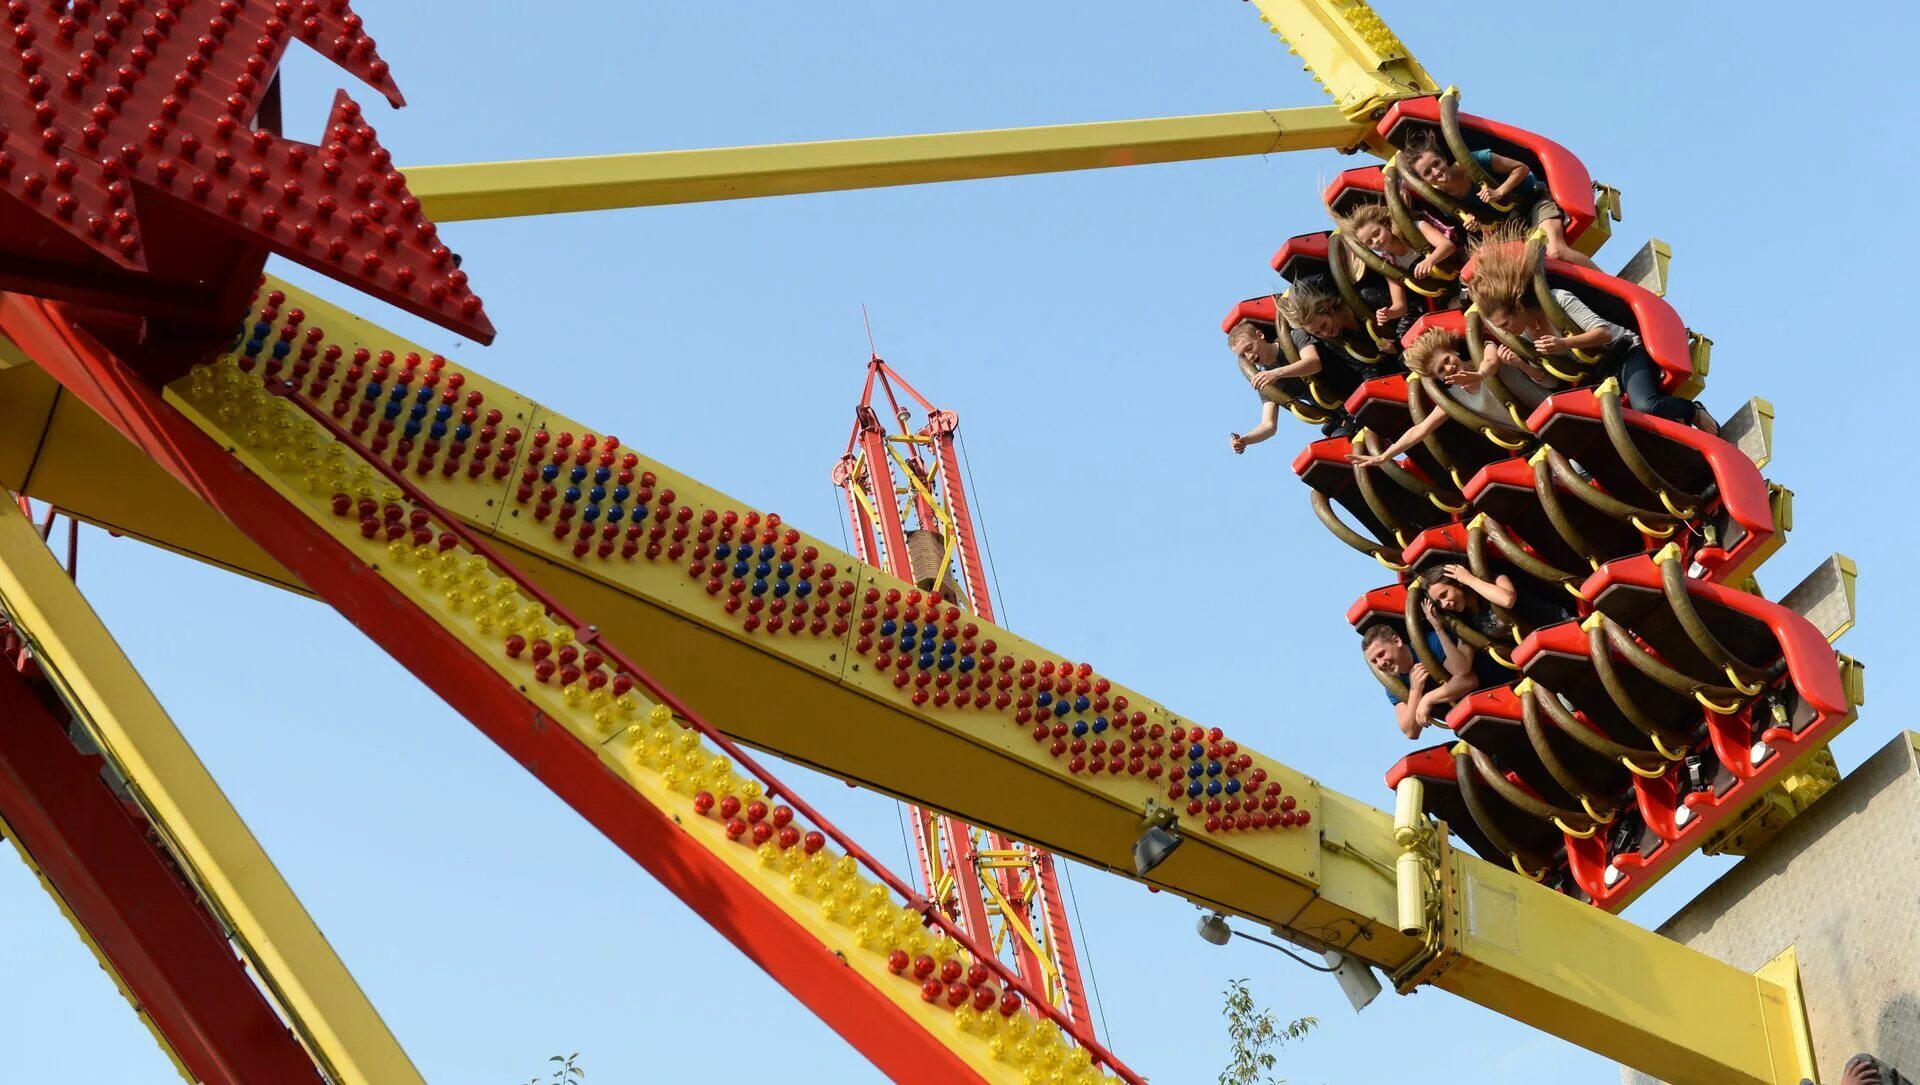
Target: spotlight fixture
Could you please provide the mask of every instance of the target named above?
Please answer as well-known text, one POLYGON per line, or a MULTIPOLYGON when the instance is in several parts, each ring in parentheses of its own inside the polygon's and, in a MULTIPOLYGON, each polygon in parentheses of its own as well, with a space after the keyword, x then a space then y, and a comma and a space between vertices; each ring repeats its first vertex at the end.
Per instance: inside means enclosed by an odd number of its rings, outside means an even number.
POLYGON ((1157 867, 1185 841, 1178 830, 1178 810, 1163 805, 1152 799, 1147 799, 1141 823, 1143 831, 1132 847, 1132 856, 1136 875, 1143 878, 1157 867))
POLYGON ((1276 928, 1275 934, 1308 950, 1320 952, 1325 965, 1317 965, 1283 946, 1233 929, 1222 914, 1210 912, 1202 915, 1197 925, 1197 934, 1211 945, 1223 946, 1236 937, 1277 950, 1305 966, 1319 972, 1332 974, 1356 1012, 1365 1008, 1384 989, 1368 964, 1340 950, 1328 947, 1314 939, 1276 928))

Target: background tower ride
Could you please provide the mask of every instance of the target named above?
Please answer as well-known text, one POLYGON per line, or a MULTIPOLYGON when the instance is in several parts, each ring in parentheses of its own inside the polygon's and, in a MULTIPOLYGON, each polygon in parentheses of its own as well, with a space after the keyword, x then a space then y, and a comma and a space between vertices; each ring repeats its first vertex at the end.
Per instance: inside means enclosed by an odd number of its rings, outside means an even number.
MULTIPOLYGON (((970 507, 957 445, 958 419, 954 412, 936 408, 877 355, 871 357, 847 450, 833 468, 833 482, 844 492, 855 556, 916 585, 915 592, 938 598, 988 621, 995 620, 980 536, 970 507), (914 406, 924 423, 913 429, 914 406)), ((923 889, 964 926, 1008 956, 1025 978, 1074 1019, 1092 1024, 1085 986, 1054 856, 1026 843, 911 805, 914 848, 923 889)), ((920 630, 922 653, 933 655, 936 631, 945 647, 978 634, 974 624, 920 630)), ((889 620, 880 629, 879 647, 908 651, 916 628, 889 620)))

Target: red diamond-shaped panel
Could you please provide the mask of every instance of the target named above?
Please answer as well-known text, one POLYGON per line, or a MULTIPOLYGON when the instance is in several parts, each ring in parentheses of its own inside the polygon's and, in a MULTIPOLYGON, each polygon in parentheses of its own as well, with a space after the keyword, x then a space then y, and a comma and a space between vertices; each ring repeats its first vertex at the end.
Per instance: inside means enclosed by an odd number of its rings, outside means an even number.
MULTIPOLYGON (((404 102, 349 0, 9 0, 0 19, 0 222, 13 224, 0 248, 37 271, 46 296, 75 297, 111 306, 117 283, 131 312, 173 302, 171 317, 225 321, 234 314, 181 312, 208 296, 207 255, 194 250, 211 226, 239 242, 239 250, 270 250, 484 343, 494 336, 483 307, 356 103, 340 93, 319 146, 288 140, 256 124, 289 42, 303 41, 399 105, 404 102)), ((18 271, 6 285, 22 289, 18 271)))

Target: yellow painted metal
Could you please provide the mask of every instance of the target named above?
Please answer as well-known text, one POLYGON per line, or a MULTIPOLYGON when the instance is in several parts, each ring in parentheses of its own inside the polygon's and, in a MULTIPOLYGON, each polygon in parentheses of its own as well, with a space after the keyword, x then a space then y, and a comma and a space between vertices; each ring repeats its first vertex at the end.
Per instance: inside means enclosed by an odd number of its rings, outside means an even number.
POLYGON ((1345 115, 1361 120, 1376 119, 1393 101, 1436 94, 1441 90, 1405 46, 1365 0, 1253 0, 1263 22, 1287 43, 1289 52, 1300 57, 1306 70, 1327 92, 1345 115))
POLYGON ((412 167, 405 173, 426 214, 441 222, 561 213, 894 186, 1355 146, 1365 140, 1370 129, 1334 108, 1325 106, 1163 118, 729 148, 687 150, 556 159, 412 167))
POLYGON ((35 365, 0 370, 0 487, 44 501, 79 519, 296 592, 306 591, 298 580, 79 401, 61 391, 51 377, 35 365))
POLYGON ((1789 992, 1778 980, 1747 974, 1654 933, 1536 885, 1512 873, 1455 852, 1446 904, 1448 932, 1432 983, 1677 1085, 1753 1082, 1796 1085, 1802 1078, 1804 1015, 1797 1015, 1789 992))
POLYGON ((31 364, 31 360, 24 353, 12 340, 3 334, 0 334, 0 370, 31 364))
MULTIPOLYGON (((960 955, 959 945, 924 930, 920 915, 858 870, 851 857, 737 843, 728 838, 722 818, 695 816, 691 799, 698 790, 747 802, 764 795, 763 785, 734 771, 729 759, 636 689, 624 697, 531 679, 531 660, 511 661, 500 646, 512 630, 562 646, 579 641, 588 631, 566 626, 524 595, 490 560, 459 548, 453 551, 361 538, 357 521, 331 514, 332 485, 314 485, 336 460, 335 445, 285 402, 271 400, 258 380, 241 374, 229 359, 169 388, 168 397, 196 424, 231 447, 237 460, 366 562, 367 570, 462 641, 477 657, 517 686, 532 708, 596 750, 603 765, 807 931, 941 1043, 952 1049, 988 1083, 1030 1082, 1034 1067, 1062 1067, 1061 1081, 1083 1085, 1112 1080, 1083 1064, 1071 1069, 1063 1032, 1032 1015, 950 1010, 922 1001, 917 981, 890 973, 886 956, 895 947, 941 959, 960 955)), ((645 663, 665 662, 699 649, 690 644, 632 638, 603 622, 593 629, 611 643, 623 645, 675 644, 645 663)), ((811 706, 756 698, 761 713, 777 727, 789 726, 811 706)), ((839 676, 839 652, 795 653, 821 679, 839 676)), ((369 492, 387 501, 400 498, 382 479, 369 492)))
POLYGON ((979 883, 992 907, 1008 920, 999 930, 999 937, 1003 940, 1010 936, 1018 939, 1039 963, 1043 973, 1040 979, 1045 997, 1056 1006, 1060 1004, 1064 994, 1061 987, 1059 970, 1053 956, 1042 947, 1028 924, 1024 920, 1025 909, 1016 906, 1004 895, 995 877, 979 877, 979 883))
MULTIPOLYGON (((1423 979, 1677 1084, 1787 1082, 1768 1052, 1790 1050, 1777 1028, 1778 988, 1472 858, 1434 845, 1435 911, 1452 917, 1414 935, 1401 930, 1400 846, 1391 817, 1264 756, 1252 756, 1314 819, 1308 831, 1208 835, 1191 817, 1178 820, 1185 841, 1148 879, 1199 904, 1322 940, 1403 977, 1423 979)), ((674 646, 649 661, 657 675, 739 739, 849 780, 1128 877, 1142 810, 1162 786, 1125 774, 1072 774, 1001 715, 916 706, 843 637, 748 634, 680 563, 577 558, 509 496, 508 483, 443 478, 436 472, 421 485, 482 529, 561 600, 591 618, 615 644, 674 646)), ((356 486, 367 477, 318 438, 289 450, 290 462, 320 457, 271 480, 344 541, 361 546, 352 524, 329 516, 325 502, 336 484, 356 486)), ((697 514, 748 507, 642 455, 638 466, 697 514)), ((558 430, 590 430, 455 364, 488 403, 558 430)), ((800 542, 877 589, 908 586, 803 533, 800 542)), ((1003 653, 1033 659, 1060 657, 999 628, 979 623, 1003 653)), ((413 345, 354 323, 335 342, 403 351, 413 345)), ((1114 687, 1154 724, 1193 722, 1131 689, 1114 687)), ((229 429, 195 415, 224 444, 242 446, 249 431, 243 412, 229 429)), ((309 315, 320 311, 317 298, 275 281, 309 315)), ((242 452, 248 466, 265 471, 262 460, 242 452)))
POLYGON ((1796 948, 1790 945, 1755 973, 1760 979, 1777 985, 1785 992, 1794 1029, 1795 1053, 1798 1058, 1798 1076, 1807 1081, 1818 1083, 1819 1077, 1814 1046, 1802 988, 1796 948))
POLYGON ((255 971, 275 997, 317 1062, 344 1085, 402 1085, 423 1080, 276 868, 16 504, 0 500, 0 603, 33 645, 38 662, 72 704, 104 754, 115 764, 212 909, 229 925, 255 971))

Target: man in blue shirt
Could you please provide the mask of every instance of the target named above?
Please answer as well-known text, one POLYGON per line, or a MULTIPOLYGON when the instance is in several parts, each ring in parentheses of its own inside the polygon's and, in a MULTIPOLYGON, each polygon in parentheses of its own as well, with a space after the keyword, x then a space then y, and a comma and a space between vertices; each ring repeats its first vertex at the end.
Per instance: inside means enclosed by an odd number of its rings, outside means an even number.
POLYGON ((1409 740, 1415 740, 1428 724, 1443 724, 1447 710, 1460 698, 1487 685, 1499 684, 1501 676, 1492 672, 1498 665, 1489 660, 1490 667, 1477 666, 1475 655, 1467 646, 1443 633, 1430 615, 1424 635, 1430 654, 1441 661, 1446 674, 1434 676, 1417 658, 1399 631, 1386 622, 1375 623, 1364 631, 1362 645, 1364 657, 1379 675, 1395 677, 1407 689, 1404 699, 1390 691, 1386 695, 1395 708, 1396 725, 1409 740))

